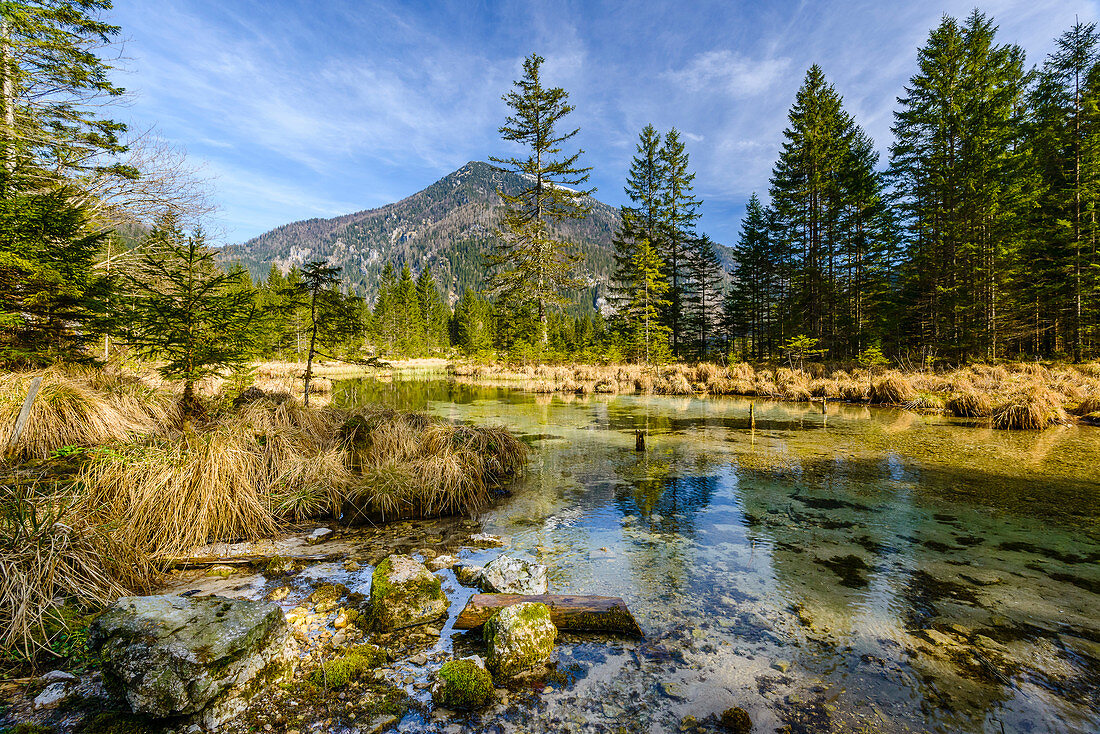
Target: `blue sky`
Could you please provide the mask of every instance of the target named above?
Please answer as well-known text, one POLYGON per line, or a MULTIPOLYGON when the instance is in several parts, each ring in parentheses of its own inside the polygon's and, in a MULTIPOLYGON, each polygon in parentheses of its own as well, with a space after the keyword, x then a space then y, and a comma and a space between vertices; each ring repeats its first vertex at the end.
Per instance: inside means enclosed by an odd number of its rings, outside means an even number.
MULTIPOLYGON (((887 149, 894 102, 914 70, 916 50, 943 14, 966 16, 974 2, 903 0, 708 2, 391 2, 240 0, 117 0, 112 19, 124 28, 126 69, 118 78, 134 97, 117 115, 139 129, 155 126, 160 136, 181 147, 213 182, 218 204, 217 227, 227 243, 239 242, 283 223, 313 217, 328 217, 390 203, 423 188, 468 161, 511 152, 496 133, 507 112, 500 98, 520 75, 522 58, 534 51, 546 57, 544 80, 569 91, 576 110, 571 117, 601 201, 624 204, 623 183, 640 129, 651 121, 660 131, 675 126, 684 134, 703 204, 702 230, 727 245, 736 239, 745 202, 753 191, 765 192, 789 106, 808 66, 818 62, 882 152, 887 149)), ((1075 18, 1097 19, 1098 3, 1085 0, 996 0, 979 5, 1000 24, 1000 39, 1021 44, 1031 65, 1040 62, 1075 18)))

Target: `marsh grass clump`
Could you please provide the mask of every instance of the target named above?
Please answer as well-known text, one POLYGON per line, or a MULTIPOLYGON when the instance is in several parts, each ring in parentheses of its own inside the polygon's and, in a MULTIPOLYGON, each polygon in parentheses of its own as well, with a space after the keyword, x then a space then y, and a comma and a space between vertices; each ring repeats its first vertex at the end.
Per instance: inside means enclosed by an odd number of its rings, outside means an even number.
POLYGON ((1038 430, 1067 422, 1067 417, 1058 395, 1048 388, 1037 384, 1011 395, 994 409, 992 416, 992 424, 994 428, 1006 430, 1038 430))
POLYGON ((897 372, 888 372, 877 380, 872 380, 870 393, 871 403, 901 405, 914 400, 918 397, 917 392, 906 378, 897 372))
POLYGON ((138 435, 155 431, 173 415, 172 400, 166 394, 125 381, 91 373, 67 374, 57 368, 43 371, 0 374, 0 441, 4 447, 9 444, 32 379, 41 375, 42 382, 30 413, 13 453, 21 459, 44 459, 66 446, 90 446, 131 440, 138 435))
POLYGON ((349 418, 342 432, 346 436, 350 467, 359 475, 345 497, 345 511, 355 516, 377 516, 387 519, 473 513, 488 504, 494 489, 504 481, 520 474, 526 462, 527 447, 502 427, 457 426, 422 414, 381 409, 363 412, 349 418))
POLYGON ((373 645, 365 644, 350 648, 344 655, 325 662, 310 675, 310 682, 315 685, 326 688, 341 688, 370 671, 379 667, 387 662, 387 657, 385 651, 373 645))
POLYGON ((30 659, 47 648, 73 624, 70 604, 91 607, 105 606, 120 596, 149 588, 155 578, 154 570, 142 552, 116 536, 111 529, 88 518, 77 506, 72 488, 56 488, 45 493, 24 486, 0 487, 0 611, 0 649, 30 659))
POLYGON ((974 418, 987 418, 991 416, 993 408, 992 403, 988 395, 971 388, 951 397, 946 404, 946 409, 953 415, 957 417, 974 418))
POLYGON ((1073 413, 1080 416, 1090 415, 1100 411, 1100 392, 1094 392, 1082 399, 1074 409, 1073 413))

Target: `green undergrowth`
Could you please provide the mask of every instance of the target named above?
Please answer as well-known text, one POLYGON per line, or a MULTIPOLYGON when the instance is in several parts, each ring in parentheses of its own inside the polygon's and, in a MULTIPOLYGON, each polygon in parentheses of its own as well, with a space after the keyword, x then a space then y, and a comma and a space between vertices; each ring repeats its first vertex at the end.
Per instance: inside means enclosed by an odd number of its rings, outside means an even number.
POLYGON ((341 688, 366 673, 379 667, 387 662, 387 656, 385 651, 378 647, 369 644, 352 647, 343 656, 327 661, 310 675, 309 680, 311 684, 327 688, 341 688))

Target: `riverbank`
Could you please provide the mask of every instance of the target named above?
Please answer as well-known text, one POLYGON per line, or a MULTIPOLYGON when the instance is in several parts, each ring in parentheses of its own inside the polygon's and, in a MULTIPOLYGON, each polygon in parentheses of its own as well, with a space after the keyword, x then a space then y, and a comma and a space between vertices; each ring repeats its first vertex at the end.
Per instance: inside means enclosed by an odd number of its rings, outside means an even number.
POLYGON ((812 364, 803 368, 742 363, 726 366, 711 363, 652 366, 633 364, 587 365, 524 365, 457 363, 449 368, 456 380, 473 384, 501 384, 536 393, 556 394, 641 394, 707 396, 737 396, 796 402, 827 401, 890 405, 918 411, 943 413, 960 417, 986 419, 997 429, 1041 429, 1078 420, 1100 424, 1100 362, 1079 365, 1024 363, 997 365, 976 364, 947 371, 901 371, 882 368, 840 367, 812 364))
POLYGON ((219 540, 255 539, 271 535, 287 522, 331 518, 347 523, 380 522, 403 518, 469 514, 485 506, 525 466, 527 449, 504 428, 458 425, 418 413, 363 406, 355 410, 304 406, 301 401, 262 376, 244 390, 230 382, 205 386, 193 415, 184 421, 177 393, 154 380, 127 373, 57 369, 0 375, 0 445, 9 446, 0 474, 0 561, 6 570, 0 585, 0 648, 10 660, 30 664, 68 635, 70 622, 122 595, 152 589, 167 564, 197 545, 219 540), (12 437, 27 392, 36 377, 42 383, 18 440, 12 437))

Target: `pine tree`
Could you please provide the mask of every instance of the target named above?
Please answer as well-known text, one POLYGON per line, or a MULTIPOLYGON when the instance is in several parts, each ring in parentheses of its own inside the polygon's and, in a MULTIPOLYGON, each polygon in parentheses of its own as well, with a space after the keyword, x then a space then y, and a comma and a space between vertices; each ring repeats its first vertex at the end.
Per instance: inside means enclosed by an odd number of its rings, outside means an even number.
POLYGON ((384 268, 379 285, 374 310, 373 319, 375 331, 373 337, 376 348, 385 347, 385 352, 392 354, 396 348, 397 344, 399 323, 399 313, 396 272, 391 262, 387 262, 384 268))
POLYGON ((206 245, 201 229, 188 236, 182 230, 176 217, 167 215, 158 221, 133 264, 124 271, 126 311, 123 318, 121 336, 142 357, 163 362, 158 369, 165 378, 183 381, 184 388, 181 406, 186 418, 195 410, 194 383, 226 368, 242 366, 254 352, 257 308, 250 289, 240 288, 240 276, 220 271, 216 266, 213 252, 206 245))
POLYGON ((641 239, 634 248, 631 279, 635 286, 631 299, 622 312, 627 340, 627 353, 630 358, 648 363, 664 361, 668 353, 669 328, 661 320, 661 311, 669 305, 665 296, 671 288, 661 270, 662 261, 655 248, 647 240, 641 239))
POLYGON ((1031 224, 1042 233, 1027 248, 1027 258, 1035 263, 1036 277, 1027 280, 1027 300, 1036 303, 1035 315, 1036 351, 1041 350, 1039 333, 1052 332, 1063 337, 1075 359, 1080 360, 1088 346, 1090 331, 1090 306, 1095 297, 1093 270, 1100 266, 1095 259, 1095 213, 1100 187, 1100 139, 1096 124, 1097 89, 1095 84, 1100 38, 1095 23, 1077 23, 1056 41, 1056 50, 1045 62, 1031 96, 1034 122, 1031 136, 1036 166, 1042 179, 1038 213, 1031 224))
POLYGON ((573 190, 588 180, 590 168, 577 166, 582 151, 560 157, 562 145, 577 134, 577 129, 564 133, 556 132, 557 125, 575 108, 567 103, 568 95, 561 87, 544 88, 540 76, 542 57, 534 54, 524 60, 524 76, 503 99, 513 111, 499 131, 504 140, 520 143, 529 150, 527 158, 491 158, 523 175, 529 184, 516 195, 498 192, 506 205, 500 233, 501 241, 488 261, 494 269, 491 291, 511 307, 533 301, 537 311, 540 344, 547 344, 547 310, 567 303, 563 291, 583 285, 576 275, 579 258, 571 246, 555 237, 549 225, 553 221, 584 218, 591 207, 584 200, 596 190, 573 190))
POLYGON ((695 342, 695 353, 699 360, 706 360, 712 346, 711 340, 715 337, 718 327, 720 303, 720 290, 722 281, 721 266, 714 244, 706 234, 691 241, 687 256, 687 269, 689 286, 686 301, 686 322, 690 329, 695 342))
POLYGON ((1022 115, 1027 78, 1023 70, 1023 52, 1015 45, 996 45, 993 21, 975 10, 963 26, 949 16, 930 34, 928 42, 918 53, 918 72, 910 81, 895 117, 891 169, 904 236, 903 308, 913 314, 902 327, 926 353, 946 348, 959 357, 975 354, 996 356, 1006 304, 1003 285, 1021 246, 1021 216, 1031 189, 1024 155, 1022 115))
POLYGON ((742 354, 751 355, 762 361, 775 344, 771 330, 778 299, 776 291, 779 263, 769 238, 768 214, 754 192, 748 202, 738 242, 733 253, 735 265, 731 275, 731 283, 724 305, 725 326, 731 339, 740 336, 742 340, 742 354))
POLYGON ((302 280, 299 292, 301 299, 309 305, 309 324, 310 334, 307 361, 304 377, 303 398, 305 406, 309 406, 310 387, 313 361, 316 353, 319 326, 323 319, 327 328, 332 328, 335 319, 339 314, 339 305, 331 297, 325 298, 338 282, 341 268, 329 266, 324 261, 311 261, 302 268, 302 280))
POLYGON ((425 268, 418 277, 416 286, 419 309, 425 324, 425 339, 424 346, 432 352, 445 348, 448 342, 447 329, 449 318, 448 309, 440 294, 430 268, 425 268))
POLYGON ((406 264, 402 269, 395 293, 396 310, 398 314, 397 323, 397 337, 399 352, 408 357, 417 356, 423 348, 425 333, 425 322, 420 309, 417 285, 412 277, 410 267, 406 264))
POLYGON ((665 274, 670 283, 669 302, 665 310, 665 321, 670 331, 673 356, 680 356, 684 327, 684 303, 685 269, 687 265, 687 248, 695 236, 695 223, 700 215, 698 210, 702 202, 694 196, 693 189, 694 174, 689 170, 689 157, 677 129, 673 128, 666 135, 659 152, 659 159, 663 175, 663 188, 661 200, 661 225, 660 254, 664 262, 665 274))
POLYGON ((650 123, 641 131, 636 149, 637 153, 633 158, 625 190, 634 206, 621 208, 619 227, 613 240, 615 269, 612 278, 609 300, 614 308, 621 309, 631 299, 634 285, 630 275, 634 270, 634 244, 644 238, 654 246, 661 241, 665 184, 665 167, 660 158, 661 137, 650 123))

